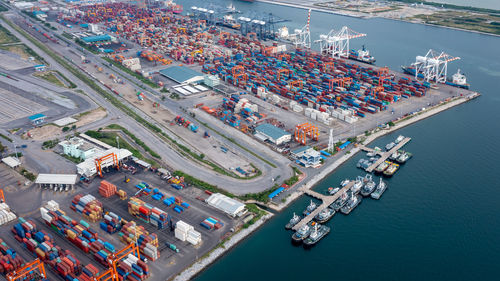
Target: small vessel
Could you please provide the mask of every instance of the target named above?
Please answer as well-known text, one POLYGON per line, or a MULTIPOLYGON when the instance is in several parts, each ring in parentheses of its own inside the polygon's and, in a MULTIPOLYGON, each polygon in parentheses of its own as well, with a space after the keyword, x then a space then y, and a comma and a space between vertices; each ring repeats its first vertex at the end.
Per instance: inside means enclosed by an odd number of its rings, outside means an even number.
POLYGON ((376 188, 374 192, 370 194, 371 198, 376 199, 378 200, 385 191, 387 189, 387 185, 380 177, 380 181, 376 188))
POLYGON ((397 144, 404 140, 404 136, 403 135, 399 135, 395 141, 396 145, 397 144))
POLYGON ((311 227, 313 223, 309 223, 309 224, 304 225, 297 230, 292 236, 292 240, 296 242, 299 242, 307 238, 311 232, 311 227))
POLYGON ((350 198, 348 199, 346 204, 342 207, 340 211, 344 214, 347 215, 355 208, 361 203, 362 197, 359 195, 357 195, 351 194, 350 198))
POLYGON ((347 186, 345 185, 349 184, 350 180, 348 179, 346 179, 342 181, 340 185, 342 187, 347 186))
POLYGON ((382 173, 389 167, 390 163, 391 162, 385 161, 381 163, 375 168, 374 172, 377 173, 382 173))
POLYGON ((357 164, 357 167, 361 169, 365 170, 372 165, 372 164, 373 163, 368 160, 364 159, 360 159, 357 164))
POLYGON ((351 49, 349 53, 349 59, 350 59, 362 62, 369 64, 374 64, 376 60, 372 55, 371 57, 369 50, 366 49, 364 45, 363 44, 362 49, 356 51, 356 50, 351 49))
POLYGON ((317 205, 311 200, 310 204, 307 207, 305 211, 304 209, 303 215, 306 215, 310 213, 316 209, 317 207, 317 205))
POLYGON ((347 201, 349 198, 348 194, 345 191, 339 198, 330 205, 330 208, 334 209, 336 211, 340 210, 347 202, 347 201))
POLYGON ((396 160, 397 163, 402 164, 406 163, 406 161, 412 157, 412 154, 408 152, 405 152, 401 154, 396 160))
POLYGON ((393 142, 390 143, 385 146, 385 147, 387 151, 389 151, 397 145, 393 142))
POLYGON ((373 151, 368 152, 367 155, 366 153, 367 157, 372 157, 376 156, 376 153, 373 151))
POLYGON ((293 226, 294 226, 300 221, 300 217, 298 216, 294 213, 292 218, 290 220, 288 224, 286 224, 285 229, 289 230, 293 228, 293 226))
POLYGON ((318 242, 325 236, 330 232, 330 228, 326 226, 318 224, 316 224, 310 234, 309 237, 304 240, 304 245, 307 246, 311 246, 317 243, 318 242))
POLYGON ((329 195, 333 195, 339 191, 340 189, 339 187, 333 188, 334 187, 329 187, 328 190, 329 195))
POLYGON ((233 17, 232 15, 228 14, 223 17, 223 20, 221 25, 232 29, 238 30, 241 28, 241 24, 236 21, 233 17))
POLYGON ((351 189, 351 190, 354 194, 358 194, 363 186, 364 185, 363 178, 362 176, 358 176, 354 184, 351 189))
POLYGON ((398 170, 399 166, 398 164, 390 162, 392 163, 389 166, 383 173, 385 176, 390 177, 398 170))
POLYGON ((445 84, 465 89, 469 89, 470 88, 470 84, 467 83, 467 80, 465 75, 460 72, 460 69, 458 69, 457 73, 453 74, 451 80, 449 77, 447 80, 445 83, 445 84))
POLYGON ((395 161, 395 160, 399 158, 404 151, 400 150, 399 150, 397 151, 396 151, 389 156, 389 160, 395 161))
POLYGON ((376 183, 373 180, 371 175, 369 174, 367 174, 364 179, 364 185, 360 192, 362 196, 368 196, 374 191, 376 187, 376 183))
POLYGON ((325 208, 317 214, 314 218, 318 223, 324 223, 331 219, 334 215, 336 213, 335 210, 334 210, 330 208, 325 208))

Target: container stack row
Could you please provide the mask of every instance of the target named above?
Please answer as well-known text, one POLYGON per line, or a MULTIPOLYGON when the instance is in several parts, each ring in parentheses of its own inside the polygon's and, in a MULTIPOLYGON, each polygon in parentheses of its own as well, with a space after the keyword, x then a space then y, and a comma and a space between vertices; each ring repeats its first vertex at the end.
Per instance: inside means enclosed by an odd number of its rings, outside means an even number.
POLYGON ((145 222, 153 225, 158 227, 158 229, 162 229, 168 226, 170 219, 168 214, 162 210, 149 204, 148 204, 141 200, 133 197, 134 198, 130 198, 128 205, 128 210, 130 214, 136 217, 145 222))
POLYGON ((201 233, 198 232, 194 230, 194 227, 182 221, 178 221, 176 224, 175 231, 175 237, 183 242, 186 241, 194 245, 201 243, 201 233))
POLYGON ((215 218, 211 216, 209 217, 200 223, 200 225, 209 230, 215 229, 219 229, 224 226, 223 222, 222 222, 215 218))
POLYGON ((160 257, 160 253, 158 249, 158 237, 155 233, 150 234, 145 230, 143 226, 138 226, 135 222, 131 221, 123 225, 122 230, 118 234, 120 237, 120 241, 125 244, 128 245, 137 241, 137 245, 139 248, 142 254, 148 257, 148 259, 154 261, 160 257))
POLYGON ((104 220, 100 222, 100 228, 105 231, 111 234, 113 234, 121 230, 122 226, 122 218, 114 213, 113 212, 109 212, 109 213, 104 215, 103 219, 104 220))
POLYGON ((0 238, 0 274, 4 274, 5 275, 9 273, 18 269, 23 266, 24 262, 23 258, 19 255, 17 254, 15 250, 11 248, 0 238))
POLYGON ((97 222, 102 219, 103 215, 102 203, 93 196, 89 194, 85 195, 78 194, 72 200, 70 208, 74 211, 81 214, 85 217, 92 222, 97 222))
POLYGON ((11 221, 16 219, 16 215, 11 211, 9 206, 5 203, 0 203, 0 225, 6 224, 7 223, 11 221))
POLYGON ((116 194, 117 190, 117 189, 116 185, 104 180, 102 180, 100 184, 99 190, 99 194, 104 197, 107 198, 112 196, 116 194))

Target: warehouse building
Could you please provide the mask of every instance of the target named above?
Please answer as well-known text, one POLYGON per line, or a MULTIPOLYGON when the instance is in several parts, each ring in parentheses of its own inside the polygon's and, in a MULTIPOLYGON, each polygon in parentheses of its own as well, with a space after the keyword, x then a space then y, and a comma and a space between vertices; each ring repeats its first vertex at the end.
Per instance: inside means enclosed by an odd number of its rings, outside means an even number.
POLYGON ((219 193, 213 193, 206 201, 209 205, 214 207, 224 212, 233 217, 239 216, 243 215, 246 211, 245 206, 245 204, 219 193))
MULTIPOLYGON (((113 148, 95 154, 86 159, 85 161, 77 165, 77 173, 82 176, 91 177, 95 176, 97 173, 96 160, 102 157, 113 153, 116 155, 118 162, 124 161, 125 160, 132 156, 132 154, 129 150, 125 149, 118 149, 113 147, 113 148)), ((101 168, 104 169, 110 167, 114 165, 113 159, 108 159, 101 163, 101 168)))
POLYGON ((35 182, 41 188, 59 190, 64 191, 62 190, 68 191, 66 190, 74 189, 74 185, 76 184, 77 180, 77 174, 39 174, 35 182))
POLYGON ((111 36, 107 34, 102 34, 104 35, 99 35, 83 37, 80 39, 82 40, 87 44, 92 44, 105 43, 109 42, 114 41, 114 38, 111 36))
POLYGON ((64 154, 72 157, 77 158, 84 160, 102 151, 102 150, 93 145, 81 138, 77 137, 73 137, 68 140, 63 141, 59 143, 63 150, 64 154))
POLYGON ((291 134, 277 127, 267 123, 257 126, 255 129, 255 137, 263 141, 269 141, 277 145, 278 145, 291 141, 291 134))
POLYGON ((40 125, 45 122, 45 120, 46 116, 43 114, 37 114, 33 115, 28 117, 28 118, 34 126, 36 126, 40 125))
POLYGON ((3 158, 2 157, 2 162, 8 166, 13 169, 21 165, 21 163, 18 158, 10 156, 7 157, 3 158))
POLYGON ((183 66, 173 66, 159 71, 161 75, 180 84, 185 84, 196 83, 200 82, 204 80, 204 78, 203 74, 187 67, 183 66))

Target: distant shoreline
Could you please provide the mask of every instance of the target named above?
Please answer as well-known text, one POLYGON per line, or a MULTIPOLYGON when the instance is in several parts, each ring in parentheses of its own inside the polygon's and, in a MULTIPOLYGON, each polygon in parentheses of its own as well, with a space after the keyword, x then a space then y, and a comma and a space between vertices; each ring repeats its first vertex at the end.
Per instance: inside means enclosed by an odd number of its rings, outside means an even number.
POLYGON ((420 24, 428 26, 446 28, 454 30, 462 31, 492 36, 496 37, 500 37, 499 33, 497 34, 473 30, 462 28, 452 27, 443 25, 426 23, 414 20, 410 20, 400 19, 378 16, 372 16, 360 13, 360 15, 351 14, 347 12, 324 8, 312 5, 308 5, 272 0, 254 0, 257 2, 261 2, 271 4, 278 5, 295 8, 304 9, 310 9, 314 11, 332 14, 337 15, 350 17, 362 19, 373 19, 375 18, 391 20, 415 24, 420 24))

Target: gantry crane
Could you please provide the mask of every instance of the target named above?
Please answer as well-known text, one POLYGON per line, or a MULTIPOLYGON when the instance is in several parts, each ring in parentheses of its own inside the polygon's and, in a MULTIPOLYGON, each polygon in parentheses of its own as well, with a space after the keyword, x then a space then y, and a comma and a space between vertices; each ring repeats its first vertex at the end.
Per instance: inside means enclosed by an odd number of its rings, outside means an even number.
POLYGON ((115 166, 119 169, 119 162, 116 154, 115 153, 111 153, 102 157, 95 159, 96 170, 100 177, 103 177, 102 170, 103 167, 107 167, 110 166, 108 163, 109 160, 113 161, 111 166, 115 166))
POLYGON ((94 281, 120 281, 119 275, 117 269, 117 263, 121 260, 125 258, 130 254, 134 254, 138 258, 140 259, 140 254, 139 249, 137 245, 132 243, 127 246, 121 250, 116 253, 112 254, 108 259, 108 264, 111 266, 107 270, 103 272, 98 276, 94 277, 94 281))
POLYGON ((308 17, 306 25, 300 29, 295 29, 293 34, 289 34, 289 39, 292 41, 296 48, 301 47, 307 48, 310 49, 311 47, 311 40, 310 27, 311 9, 309 9, 308 13, 308 17))
POLYGON ((45 268, 43 262, 41 262, 38 258, 35 260, 27 264, 21 268, 10 273, 6 276, 8 281, 24 280, 25 277, 30 274, 36 273, 37 269, 41 278, 45 278, 46 276, 45 268))
POLYGON ((5 203, 5 199, 3 189, 0 189, 0 203, 5 203))
POLYGON ((334 86, 336 86, 340 87, 345 88, 345 84, 347 83, 351 83, 352 82, 352 78, 350 77, 338 77, 329 80, 329 87, 330 91, 333 91, 334 86))
POLYGON ((319 131, 318 127, 308 123, 304 123, 296 126, 294 134, 295 136, 295 140, 301 144, 306 146, 306 139, 307 137, 313 140, 318 140, 319 138, 319 131))
POLYGON ((416 62, 411 65, 415 68, 415 77, 417 80, 420 76, 425 81, 429 82, 433 81, 439 83, 445 83, 447 78, 447 64, 452 61, 461 59, 458 57, 454 57, 444 52, 439 53, 431 49, 430 49, 425 56, 416 56, 416 62))
POLYGON ((320 49, 322 54, 329 55, 333 57, 341 57, 346 58, 349 56, 350 48, 350 39, 352 39, 366 36, 366 34, 357 32, 353 30, 346 26, 343 26, 339 31, 331 30, 328 34, 324 35, 324 34, 320 35, 320 39, 315 41, 320 43, 320 49))

